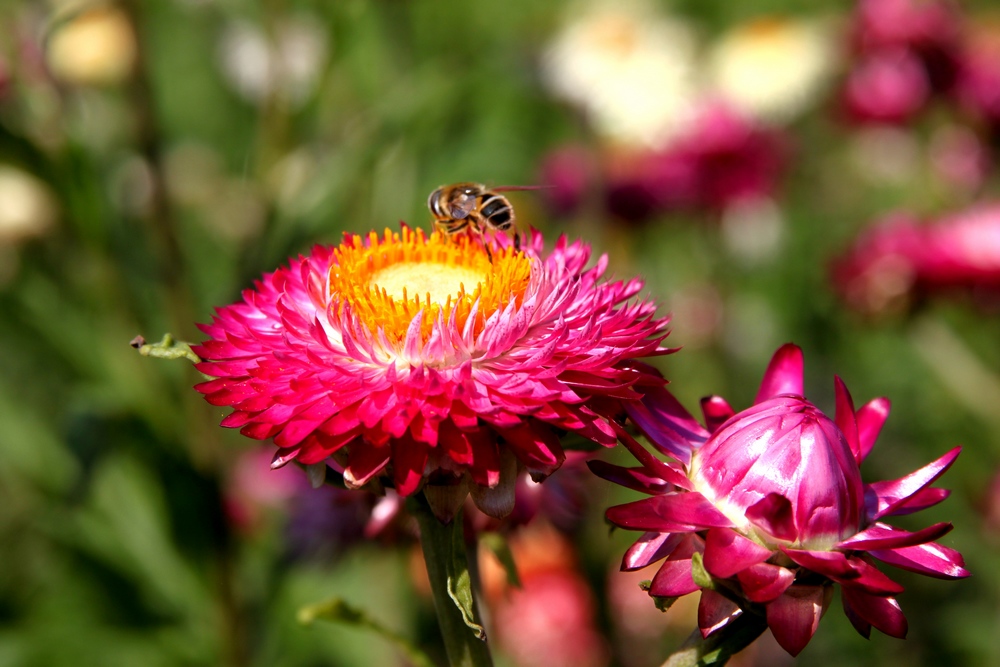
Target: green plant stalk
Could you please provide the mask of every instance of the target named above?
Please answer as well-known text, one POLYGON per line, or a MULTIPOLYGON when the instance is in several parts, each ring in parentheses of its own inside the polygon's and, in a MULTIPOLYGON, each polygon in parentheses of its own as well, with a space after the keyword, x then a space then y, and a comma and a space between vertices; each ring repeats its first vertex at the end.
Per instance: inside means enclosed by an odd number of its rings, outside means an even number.
POLYGON ((447 654, 450 667, 492 667, 493 662, 480 621, 470 579, 467 556, 462 533, 462 515, 461 511, 448 525, 442 523, 435 517, 422 493, 408 501, 408 507, 417 519, 420 530, 420 538, 437 615, 447 654))
POLYGON ((745 611, 740 617, 706 639, 702 637, 700 630, 696 629, 676 652, 671 655, 661 667, 706 667, 710 665, 718 667, 726 664, 731 657, 751 644, 767 629, 766 617, 753 611, 745 611))

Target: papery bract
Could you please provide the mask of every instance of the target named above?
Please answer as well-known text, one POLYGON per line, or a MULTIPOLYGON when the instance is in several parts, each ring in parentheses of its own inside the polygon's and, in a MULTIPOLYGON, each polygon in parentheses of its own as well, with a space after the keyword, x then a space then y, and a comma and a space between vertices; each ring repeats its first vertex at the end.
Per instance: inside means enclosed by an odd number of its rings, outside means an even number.
POLYGON ((559 435, 570 432, 609 447, 617 441, 608 420, 640 395, 633 386, 664 383, 657 373, 633 358, 668 352, 660 346, 668 321, 655 315, 655 304, 635 298, 642 281, 602 282, 606 259, 588 269, 589 247, 560 238, 551 253, 545 254, 540 233, 523 238, 518 251, 510 238, 450 238, 404 227, 400 234, 348 236, 339 247, 321 246, 264 278, 237 303, 220 309, 212 324, 201 327, 211 338, 193 350, 205 360, 197 368, 215 379, 196 386, 211 404, 234 408, 222 423, 256 439, 272 439, 279 448, 272 465, 332 463, 350 487, 360 487, 375 479, 390 481, 403 497, 412 494, 428 481, 455 491, 437 496, 436 512, 445 520, 459 507, 469 486, 480 509, 499 516, 512 508, 514 483, 519 465, 540 478, 556 470, 565 458, 559 435))
POLYGON ((651 596, 675 597, 702 590, 698 624, 704 637, 719 631, 748 610, 764 615, 777 643, 794 656, 806 646, 828 604, 833 583, 841 584, 844 609, 857 630, 867 637, 872 626, 898 638, 906 634, 906 622, 894 597, 904 589, 874 566, 873 559, 927 575, 946 579, 969 576, 959 553, 934 542, 952 528, 943 522, 913 533, 883 524, 883 519, 929 507, 948 497, 947 491, 928 486, 958 457, 958 448, 898 481, 863 484, 858 466, 870 451, 890 409, 887 399, 877 398, 856 410, 845 385, 836 378, 836 414, 832 420, 803 397, 802 350, 791 344, 779 348, 766 371, 754 405, 738 414, 719 396, 703 400, 704 428, 664 389, 650 390, 641 402, 627 407, 630 416, 657 449, 673 459, 665 462, 651 456, 620 427, 619 435, 643 465, 629 470, 608 464, 591 465, 600 476, 649 493, 652 497, 608 509, 607 519, 620 527, 646 531, 623 558, 622 570, 636 570, 666 558, 649 586, 651 596), (707 587, 705 576, 719 583, 707 587), (641 486, 628 480, 645 480, 641 486))

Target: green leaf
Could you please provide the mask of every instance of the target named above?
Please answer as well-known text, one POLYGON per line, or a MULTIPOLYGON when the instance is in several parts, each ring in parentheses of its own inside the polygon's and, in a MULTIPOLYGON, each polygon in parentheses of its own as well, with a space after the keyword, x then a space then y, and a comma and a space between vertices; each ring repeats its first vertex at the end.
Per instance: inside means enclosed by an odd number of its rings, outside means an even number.
POLYGON ((302 625, 309 626, 318 619, 344 624, 373 631, 390 641, 406 656, 407 660, 417 667, 435 667, 429 657, 405 638, 386 627, 372 617, 365 611, 352 606, 343 600, 335 597, 328 600, 303 607, 297 612, 297 619, 302 625))
POLYGON ((517 588, 522 588, 522 585, 513 556, 508 543, 504 536, 495 532, 485 532, 480 537, 480 542, 492 552, 506 572, 508 583, 517 588))
POLYGON ((692 556, 692 577, 695 583, 701 588, 715 590, 715 585, 711 576, 704 567, 702 554, 695 552, 692 556))

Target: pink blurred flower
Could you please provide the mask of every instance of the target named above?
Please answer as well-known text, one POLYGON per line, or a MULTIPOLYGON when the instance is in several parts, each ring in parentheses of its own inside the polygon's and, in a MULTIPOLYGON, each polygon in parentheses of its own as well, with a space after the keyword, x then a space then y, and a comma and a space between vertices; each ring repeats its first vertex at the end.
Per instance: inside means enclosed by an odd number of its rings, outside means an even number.
POLYGON ((570 145, 557 148, 544 157, 540 169, 540 182, 547 188, 541 192, 551 212, 557 216, 573 214, 588 197, 588 192, 594 188, 597 180, 597 167, 595 157, 583 146, 570 145))
POLYGON ((960 105, 976 118, 984 122, 996 133, 1000 134, 1000 20, 972 22, 972 34, 965 44, 959 67, 956 95, 960 105))
POLYGON ((862 484, 859 465, 871 450, 890 409, 888 399, 877 398, 856 410, 844 384, 836 377, 836 417, 832 420, 803 397, 802 350, 788 343, 776 352, 765 374, 754 406, 737 414, 722 397, 708 397, 701 402, 707 426, 701 426, 665 389, 657 389, 627 411, 658 450, 674 459, 666 463, 652 456, 619 428, 620 436, 644 465, 629 469, 605 463, 591 463, 592 470, 606 479, 651 494, 650 498, 610 508, 606 517, 617 526, 646 532, 626 553, 621 567, 628 571, 667 558, 652 581, 651 596, 676 597, 701 590, 698 621, 703 637, 725 627, 752 606, 762 610, 778 643, 793 656, 800 652, 812 637, 829 602, 834 582, 841 585, 844 610, 856 629, 867 638, 873 626, 891 636, 904 637, 908 626, 895 597, 903 588, 872 565, 872 558, 919 573, 948 580, 968 576, 961 554, 932 541, 951 531, 951 524, 940 523, 912 533, 881 522, 886 517, 911 513, 945 500, 949 492, 930 486, 957 458, 959 447, 900 480, 862 484), (717 591, 718 586, 733 592, 740 603, 717 591))
POLYGON ((870 55, 858 63, 849 75, 844 87, 842 104, 849 120, 862 123, 869 122, 901 124, 910 120, 928 105, 931 91, 927 75, 916 56, 906 50, 887 50, 870 55))
POLYGON ((950 288, 964 288, 992 292, 1000 290, 1000 201, 982 204, 925 225, 908 214, 893 214, 878 222, 860 236, 849 250, 834 262, 832 273, 835 286, 851 306, 866 312, 879 312, 896 301, 919 294, 950 288))
POLYGON ((544 522, 533 524, 512 537, 509 544, 522 585, 519 589, 508 585, 506 574, 492 556, 480 557, 484 596, 490 605, 499 646, 520 667, 600 667, 609 663, 608 648, 596 625, 597 608, 593 593, 579 571, 574 548, 568 540, 544 522))
POLYGON ((860 0, 853 17, 852 39, 856 52, 864 54, 901 49, 912 53, 920 62, 934 91, 948 91, 954 82, 961 34, 960 15, 956 5, 946 0, 860 0))
POLYGON ((693 210, 717 213, 735 204, 770 197, 777 190, 789 153, 788 138, 776 129, 763 127, 726 104, 715 102, 704 105, 683 132, 664 147, 656 150, 636 149, 608 150, 600 157, 606 210, 616 218, 638 223, 667 211, 693 210))
POLYGON ((280 467, 295 459, 307 466, 331 460, 352 489, 378 478, 391 482, 402 497, 414 493, 430 479, 436 488, 455 491, 437 505, 444 519, 461 504, 469 487, 479 507, 494 515, 511 511, 518 464, 540 477, 555 471, 565 459, 559 436, 567 431, 610 447, 617 441, 607 419, 622 411, 621 403, 638 397, 634 383, 662 384, 662 378, 633 358, 668 352, 659 345, 667 333, 667 319, 655 317, 655 304, 633 298, 642 287, 642 281, 602 282, 605 258, 588 270, 589 247, 560 238, 551 253, 544 254, 541 234, 533 232, 517 251, 506 235, 485 241, 492 245, 492 261, 481 242, 464 237, 449 238, 404 227, 401 234, 350 236, 338 247, 321 246, 264 278, 237 303, 221 308, 211 324, 201 326, 210 339, 193 349, 205 360, 197 368, 215 379, 196 386, 210 404, 235 408, 221 423, 255 439, 272 439, 279 449, 271 466, 280 467))

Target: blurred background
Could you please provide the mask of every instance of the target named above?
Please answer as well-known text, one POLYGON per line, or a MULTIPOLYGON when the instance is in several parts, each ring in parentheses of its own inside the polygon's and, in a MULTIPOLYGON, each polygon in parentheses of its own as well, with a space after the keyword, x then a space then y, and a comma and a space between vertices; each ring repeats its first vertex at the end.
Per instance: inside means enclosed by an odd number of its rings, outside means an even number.
MULTIPOLYGON (((703 394, 722 393, 737 408, 750 404, 771 353, 787 340, 804 347, 809 399, 832 411, 834 372, 844 379, 858 403, 888 395, 895 409, 863 471, 866 481, 898 478, 961 443, 966 449, 943 481, 953 497, 903 527, 951 520, 957 529, 941 541, 965 554, 972 579, 949 583, 896 571, 910 638, 858 637, 835 602, 798 664, 992 665, 1000 659, 1000 272, 1000 17, 983 1, 686 0, 650 2, 195 0, 7 0, 0 5, 0 665, 406 665, 405 659, 376 633, 329 624, 299 625, 295 610, 336 595, 362 608, 439 659, 443 656, 411 526, 394 498, 309 488, 299 469, 269 472, 270 449, 217 426, 223 414, 190 389, 201 377, 186 363, 141 358, 128 344, 135 335, 201 340, 196 325, 288 257, 351 232, 431 225, 425 198, 437 185, 459 181, 552 187, 510 194, 522 228, 583 238, 608 257, 615 277, 644 276, 649 294, 675 316, 670 343, 685 349, 657 362, 689 410, 703 394)), ((492 554, 481 554, 480 573, 499 664, 510 666, 658 666, 694 627, 695 595, 661 614, 637 585, 653 573, 617 573, 629 534, 608 531, 601 512, 630 493, 598 480, 575 458, 542 486, 525 483, 528 525, 507 532, 525 589, 510 590, 492 554)), ((795 664, 765 637, 732 664, 795 664)))

